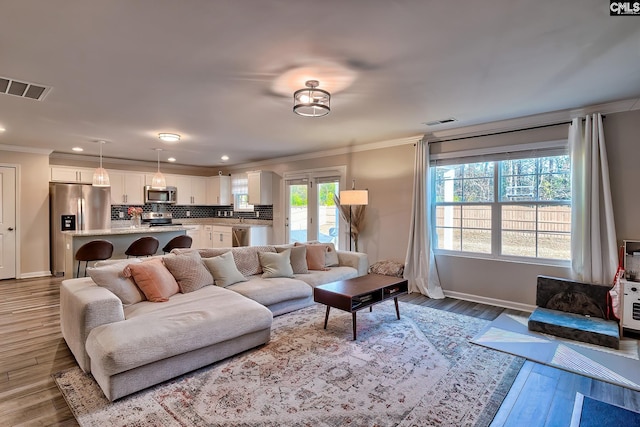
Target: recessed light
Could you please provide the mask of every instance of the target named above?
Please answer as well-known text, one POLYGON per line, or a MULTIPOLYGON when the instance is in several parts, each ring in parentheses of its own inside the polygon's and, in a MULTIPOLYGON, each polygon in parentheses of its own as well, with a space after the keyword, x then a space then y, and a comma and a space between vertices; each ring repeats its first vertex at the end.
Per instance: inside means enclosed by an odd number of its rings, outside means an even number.
POLYGON ((6 130, 4 127, 0 126, 0 132, 5 132, 6 130))
POLYGON ((74 147, 73 146, 72 151, 79 152, 81 152, 85 150, 81 147, 74 147))
POLYGON ((225 155, 223 155, 222 157, 221 155, 221 160, 223 161, 227 161, 229 160, 229 156, 225 155))
POLYGON ((170 157, 166 160, 169 162, 174 162, 177 160, 173 157, 170 157))
POLYGON ((167 133, 159 133, 158 136, 162 141, 169 142, 176 142, 180 140, 180 136, 179 134, 167 133))

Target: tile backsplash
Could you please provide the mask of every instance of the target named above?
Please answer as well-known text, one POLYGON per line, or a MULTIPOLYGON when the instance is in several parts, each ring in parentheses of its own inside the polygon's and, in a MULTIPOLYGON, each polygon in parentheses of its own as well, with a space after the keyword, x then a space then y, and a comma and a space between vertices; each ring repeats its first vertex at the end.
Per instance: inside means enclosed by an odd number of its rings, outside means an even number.
POLYGON ((149 204, 143 205, 112 205, 111 210, 111 220, 128 220, 129 218, 127 211, 130 206, 142 207, 144 212, 151 212, 155 211, 172 213, 174 219, 191 218, 241 218, 270 221, 273 219, 273 205, 254 205, 254 212, 233 212, 233 205, 223 206, 162 205, 149 204), (122 212, 123 217, 119 217, 122 212))

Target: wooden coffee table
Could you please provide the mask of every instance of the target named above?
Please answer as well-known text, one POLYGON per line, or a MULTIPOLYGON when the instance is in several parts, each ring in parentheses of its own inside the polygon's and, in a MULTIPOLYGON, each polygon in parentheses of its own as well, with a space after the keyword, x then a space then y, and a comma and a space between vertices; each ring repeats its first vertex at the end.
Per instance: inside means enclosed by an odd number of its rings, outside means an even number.
POLYGON ((326 330, 330 309, 331 307, 352 313, 353 340, 356 340, 356 312, 365 308, 372 310, 372 306, 392 298, 394 298, 397 320, 400 316, 397 297, 408 292, 408 283, 406 279, 375 274, 367 275, 321 285, 314 288, 314 300, 327 306, 324 325, 326 330))

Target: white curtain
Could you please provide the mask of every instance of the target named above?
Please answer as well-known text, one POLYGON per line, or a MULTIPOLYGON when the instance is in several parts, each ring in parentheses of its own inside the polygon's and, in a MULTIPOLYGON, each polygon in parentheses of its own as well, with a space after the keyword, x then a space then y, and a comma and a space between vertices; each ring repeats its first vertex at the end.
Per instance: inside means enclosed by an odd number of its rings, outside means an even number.
POLYGON ((429 148, 427 142, 423 140, 416 144, 413 193, 412 214, 408 247, 405 263, 404 277, 409 283, 409 292, 419 292, 431 298, 438 299, 443 299, 444 295, 441 287, 431 243, 431 231, 430 227, 431 207, 430 187, 428 183, 429 177, 429 148))
POLYGON ((598 284, 612 284, 618 264, 617 246, 612 201, 610 190, 609 173, 601 113, 586 117, 582 126, 582 119, 573 119, 569 132, 569 142, 572 165, 572 239, 571 246, 573 279, 583 282, 598 284))

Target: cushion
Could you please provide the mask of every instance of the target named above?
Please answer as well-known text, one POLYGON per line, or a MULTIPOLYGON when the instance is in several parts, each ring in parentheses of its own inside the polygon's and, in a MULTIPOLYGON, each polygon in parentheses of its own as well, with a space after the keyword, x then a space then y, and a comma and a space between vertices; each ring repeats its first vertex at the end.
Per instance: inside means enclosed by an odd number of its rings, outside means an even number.
POLYGON ((323 244, 307 244, 306 247, 306 258, 309 271, 310 270, 325 270, 325 255, 328 250, 327 246, 323 244))
POLYGON ((237 247, 232 250, 233 255, 238 271, 243 275, 248 277, 249 276, 260 274, 263 272, 261 266, 258 256, 258 252, 276 252, 274 246, 251 246, 249 247, 237 247))
POLYGON ((324 243, 327 245, 328 249, 326 253, 325 254, 325 266, 328 267, 339 266, 339 261, 338 254, 336 250, 335 245, 332 243, 324 243))
POLYGON ((397 277, 403 277, 404 268, 404 264, 397 261, 386 260, 373 263, 369 268, 368 273, 378 274, 383 275, 397 277))
POLYGON ((169 297, 178 293, 180 289, 175 279, 168 269, 166 268, 161 259, 156 258, 136 264, 130 264, 125 268, 123 272, 125 276, 133 277, 136 284, 142 291, 148 300, 154 302, 163 302, 168 301, 169 297))
POLYGON ((236 266, 232 252, 228 251, 222 255, 210 258, 204 258, 203 261, 211 273, 217 286, 225 287, 241 281, 246 281, 247 279, 241 274, 236 266))
POLYGON ((306 246, 292 246, 291 248, 283 247, 276 247, 276 251, 279 253, 289 250, 291 251, 290 260, 291 266, 294 274, 306 274, 309 272, 307 264, 306 255, 306 246))
POLYGON ((214 280, 211 274, 207 268, 203 263, 198 251, 193 252, 180 254, 174 253, 165 256, 163 259, 164 264, 174 277, 178 284, 182 293, 186 293, 194 291, 208 285, 212 285, 214 280))
POLYGON ((280 253, 260 252, 258 254, 263 271, 262 278, 289 277, 293 277, 293 270, 290 261, 291 249, 287 249, 280 253))
POLYGON ((123 269, 128 265, 134 263, 140 263, 141 259, 133 258, 115 263, 105 264, 98 267, 91 267, 87 268, 87 273, 98 286, 106 288, 117 296, 121 300, 124 305, 134 304, 142 301, 146 299, 144 293, 138 288, 133 280, 123 275, 123 269))

